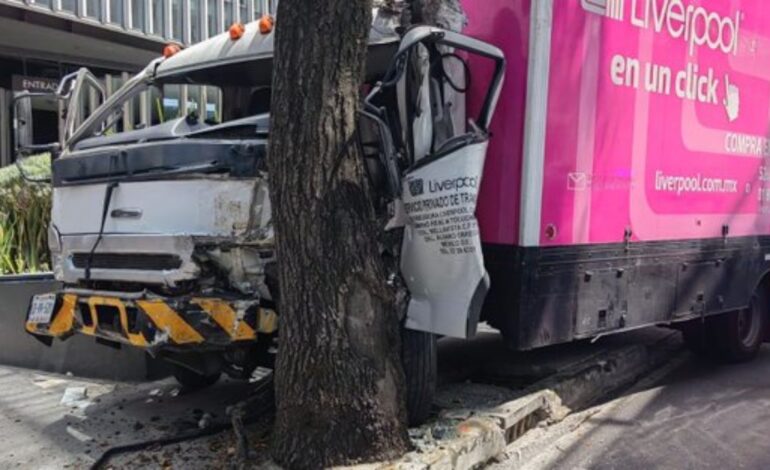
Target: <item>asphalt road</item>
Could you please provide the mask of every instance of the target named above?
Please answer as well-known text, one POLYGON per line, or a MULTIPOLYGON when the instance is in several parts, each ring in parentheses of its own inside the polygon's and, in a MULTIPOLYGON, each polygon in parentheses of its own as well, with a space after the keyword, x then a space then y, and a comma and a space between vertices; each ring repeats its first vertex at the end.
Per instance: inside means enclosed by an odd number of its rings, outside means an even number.
MULTIPOLYGON (((770 468, 770 346, 765 346, 755 362, 741 365, 716 365, 701 361, 689 354, 658 381, 635 389, 612 401, 584 412, 582 424, 546 446, 540 455, 526 464, 527 469, 763 469, 770 468)), ((493 467, 505 468, 504 462, 493 467)))

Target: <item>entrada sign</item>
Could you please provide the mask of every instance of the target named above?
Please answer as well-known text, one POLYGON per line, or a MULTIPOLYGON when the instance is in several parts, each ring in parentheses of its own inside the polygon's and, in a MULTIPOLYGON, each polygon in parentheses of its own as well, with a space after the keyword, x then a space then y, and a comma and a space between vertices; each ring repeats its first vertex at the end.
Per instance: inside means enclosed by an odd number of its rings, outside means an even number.
POLYGON ((16 91, 43 92, 55 92, 59 83, 58 79, 19 75, 12 75, 12 89, 16 91))

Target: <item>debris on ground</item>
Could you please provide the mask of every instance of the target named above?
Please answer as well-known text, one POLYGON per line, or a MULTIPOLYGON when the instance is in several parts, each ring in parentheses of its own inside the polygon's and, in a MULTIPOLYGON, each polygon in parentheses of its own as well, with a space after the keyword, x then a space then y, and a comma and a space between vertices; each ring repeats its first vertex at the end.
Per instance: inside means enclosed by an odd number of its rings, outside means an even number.
POLYGON ((33 384, 43 389, 49 389, 53 388, 58 387, 67 383, 64 379, 40 375, 36 375, 32 380, 33 384))
POLYGON ((205 429, 206 428, 210 425, 212 416, 208 413, 205 413, 201 418, 198 423, 198 427, 201 429, 205 429))
POLYGON ((66 430, 68 434, 76 439, 81 442, 88 442, 95 441, 93 437, 77 429, 72 426, 66 426, 66 430))
POLYGON ((67 407, 85 409, 93 403, 88 398, 88 391, 86 387, 67 387, 65 390, 60 402, 61 405, 67 407))

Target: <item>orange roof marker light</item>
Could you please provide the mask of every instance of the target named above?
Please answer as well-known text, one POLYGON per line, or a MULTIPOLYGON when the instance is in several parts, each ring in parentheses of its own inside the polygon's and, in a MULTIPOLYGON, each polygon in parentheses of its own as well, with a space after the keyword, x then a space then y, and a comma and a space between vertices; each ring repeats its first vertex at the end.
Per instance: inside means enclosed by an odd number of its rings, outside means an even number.
POLYGON ((245 27, 242 23, 236 22, 231 25, 229 29, 229 35, 231 40, 235 41, 240 39, 243 35, 245 31, 245 27))
POLYGON ((168 58, 169 58, 173 56, 182 50, 182 46, 178 44, 174 43, 168 43, 164 48, 162 52, 163 57, 168 58))
POLYGON ((264 14, 259 20, 259 29, 261 34, 264 35, 271 33, 274 27, 275 20, 273 16, 268 14, 264 14))

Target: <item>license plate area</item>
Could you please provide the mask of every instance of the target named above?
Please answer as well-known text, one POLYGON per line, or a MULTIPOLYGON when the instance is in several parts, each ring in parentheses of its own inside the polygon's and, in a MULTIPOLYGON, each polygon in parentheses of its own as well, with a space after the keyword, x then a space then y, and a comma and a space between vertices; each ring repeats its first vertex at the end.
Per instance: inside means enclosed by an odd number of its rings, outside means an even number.
POLYGON ((57 300, 57 295, 52 293, 50 294, 43 294, 34 296, 30 304, 27 318, 27 322, 37 324, 49 324, 56 308, 57 300))

